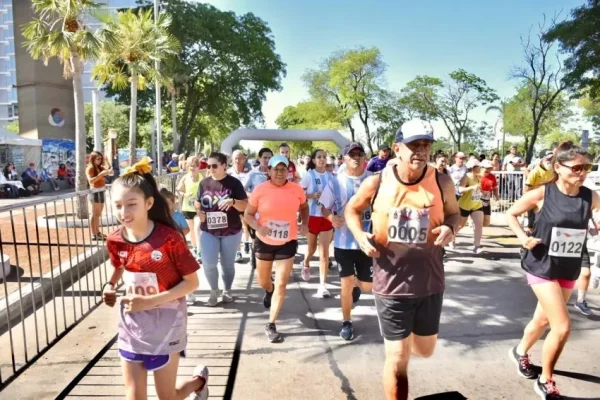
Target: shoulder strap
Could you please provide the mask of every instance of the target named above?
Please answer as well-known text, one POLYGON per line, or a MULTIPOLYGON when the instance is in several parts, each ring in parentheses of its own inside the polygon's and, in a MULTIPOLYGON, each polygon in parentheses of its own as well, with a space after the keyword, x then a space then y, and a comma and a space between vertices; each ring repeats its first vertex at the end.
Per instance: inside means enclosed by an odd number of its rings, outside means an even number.
MULTIPOLYGON (((435 178, 438 189, 439 189, 442 200, 442 204, 446 203, 445 202, 444 192, 441 186, 439 178, 440 174, 437 168, 433 168, 435 172, 435 178)), ((426 167, 429 168, 429 167, 430 166, 426 167)))

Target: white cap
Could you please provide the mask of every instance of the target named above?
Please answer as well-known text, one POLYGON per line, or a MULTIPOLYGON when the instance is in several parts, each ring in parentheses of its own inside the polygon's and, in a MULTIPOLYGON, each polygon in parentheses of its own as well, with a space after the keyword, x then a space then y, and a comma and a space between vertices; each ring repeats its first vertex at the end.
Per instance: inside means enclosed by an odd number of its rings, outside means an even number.
POLYGON ((476 158, 472 158, 467 162, 466 167, 469 169, 471 169, 475 167, 479 166, 480 163, 479 162, 476 158))
POLYGON ((455 157, 465 158, 466 157, 465 153, 461 152, 457 152, 455 155, 455 157))
POLYGON ((492 162, 484 158, 479 164, 480 167, 485 169, 488 168, 493 168, 492 162))

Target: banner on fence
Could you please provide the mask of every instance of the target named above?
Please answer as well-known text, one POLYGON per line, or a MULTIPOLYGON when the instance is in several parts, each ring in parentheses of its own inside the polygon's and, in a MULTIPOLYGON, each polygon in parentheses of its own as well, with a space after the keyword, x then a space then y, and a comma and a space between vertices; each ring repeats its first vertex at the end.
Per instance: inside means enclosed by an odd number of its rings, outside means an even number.
MULTIPOLYGON (((127 167, 130 165, 129 149, 118 149, 118 156, 119 168, 121 172, 127 167)), ((136 159, 139 160, 144 157, 148 155, 146 149, 143 149, 140 148, 136 149, 136 159)))

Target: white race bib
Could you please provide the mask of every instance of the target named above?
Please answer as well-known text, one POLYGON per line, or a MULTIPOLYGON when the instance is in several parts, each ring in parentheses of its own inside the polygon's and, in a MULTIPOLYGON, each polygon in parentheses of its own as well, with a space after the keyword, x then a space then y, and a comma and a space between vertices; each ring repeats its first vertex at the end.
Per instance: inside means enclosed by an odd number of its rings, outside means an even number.
POLYGON ((222 229, 227 228, 228 224, 227 214, 224 212, 207 212, 207 226, 209 230, 222 229))
POLYGON ((125 285, 125 294, 136 294, 144 296, 154 295, 160 292, 159 291, 156 274, 148 272, 136 272, 124 271, 123 278, 125 285))
POLYGON ((489 201, 491 198, 491 191, 482 191, 480 196, 481 200, 485 201, 489 201))
POLYGON ((188 200, 188 205, 192 208, 196 207, 195 206, 195 199, 192 197, 191 196, 188 200))
POLYGON ((389 212, 388 223, 388 240, 391 242, 413 244, 421 244, 427 242, 427 235, 429 227, 429 209, 416 210, 407 208, 391 208, 389 212))
POLYGON ((549 249, 549 256, 576 258, 581 257, 582 251, 586 239, 587 229, 573 229, 553 227, 549 249))
POLYGON ((480 201, 482 197, 479 189, 476 189, 472 191, 471 196, 471 201, 476 202, 476 201, 480 201))
POLYGON ((290 223, 283 221, 269 221, 267 226, 271 231, 269 237, 273 239, 286 242, 289 241, 290 231, 290 223))

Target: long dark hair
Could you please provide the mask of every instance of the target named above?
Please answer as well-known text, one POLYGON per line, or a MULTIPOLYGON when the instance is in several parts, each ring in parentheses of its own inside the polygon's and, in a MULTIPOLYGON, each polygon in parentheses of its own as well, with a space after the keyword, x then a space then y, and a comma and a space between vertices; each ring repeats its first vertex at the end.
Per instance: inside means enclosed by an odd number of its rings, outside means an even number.
POLYGON ((97 151, 93 151, 90 155, 89 160, 90 165, 92 165, 94 170, 94 176, 96 176, 103 170, 103 166, 102 165, 98 166, 94 163, 98 157, 101 157, 104 163, 104 157, 102 153, 97 151))
POLYGON ((148 211, 148 218, 156 223, 158 223, 169 226, 177 231, 183 236, 182 231, 172 218, 168 205, 165 198, 160 192, 154 178, 151 173, 132 172, 132 173, 125 174, 116 179, 113 185, 119 184, 126 188, 140 190, 143 194, 145 199, 152 198, 155 200, 152 206, 148 211))
POLYGON ((14 170, 14 164, 12 163, 7 163, 3 170, 3 173, 6 179, 10 179, 9 176, 9 172, 8 168, 11 164, 13 167, 14 170))
POLYGON ((320 149, 316 149, 311 153, 310 157, 310 161, 308 163, 307 167, 307 171, 312 169, 316 169, 316 165, 314 161, 315 158, 318 152, 324 152, 324 150, 320 149))
MULTIPOLYGON (((563 141, 557 146, 556 150, 552 159, 552 164, 558 163, 561 164, 565 162, 571 161, 577 157, 582 156, 586 157, 591 160, 591 154, 584 148, 580 146, 575 144, 571 141, 563 141)), ((554 170, 554 177, 553 182, 556 182, 558 179, 558 174, 554 170)))

